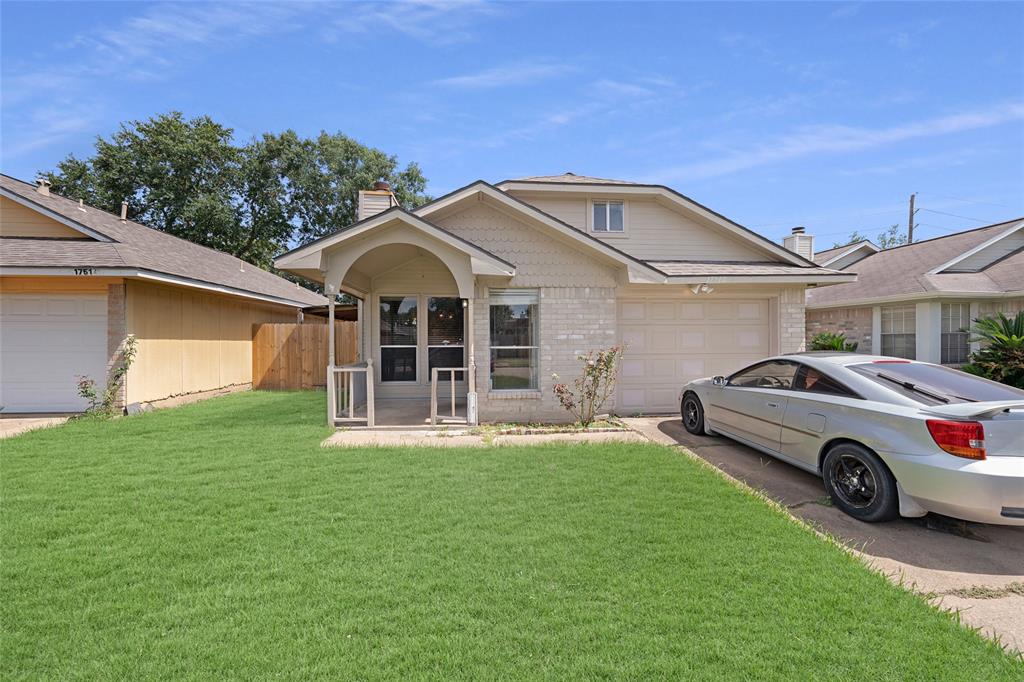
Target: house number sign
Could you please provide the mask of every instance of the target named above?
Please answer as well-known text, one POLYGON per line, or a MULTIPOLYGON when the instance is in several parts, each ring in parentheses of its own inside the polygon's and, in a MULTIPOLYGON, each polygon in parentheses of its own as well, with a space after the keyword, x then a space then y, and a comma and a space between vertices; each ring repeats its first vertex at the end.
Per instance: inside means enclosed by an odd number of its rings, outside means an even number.
POLYGON ((90 267, 88 268, 74 268, 75 275, 91 275, 95 274, 95 269, 90 267))

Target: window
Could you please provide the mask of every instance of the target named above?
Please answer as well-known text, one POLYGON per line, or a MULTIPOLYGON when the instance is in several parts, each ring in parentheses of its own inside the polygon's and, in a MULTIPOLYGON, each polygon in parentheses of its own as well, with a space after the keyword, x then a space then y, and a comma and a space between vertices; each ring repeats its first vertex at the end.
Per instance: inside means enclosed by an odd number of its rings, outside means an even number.
POLYGON ((593 208, 593 214, 592 231, 597 232, 624 232, 624 202, 596 201, 592 204, 593 208))
POLYGON ((799 369, 794 380, 794 388, 799 391, 847 397, 859 397, 836 380, 814 368, 802 365, 799 369))
POLYGON ((728 385, 738 387, 780 389, 791 389, 793 386, 794 376, 798 367, 794 363, 782 361, 769 361, 740 371, 729 378, 728 385))
MULTIPOLYGON (((427 338, 428 350, 428 369, 432 378, 432 369, 436 367, 442 368, 465 367, 464 342, 464 310, 461 299, 445 297, 428 298, 427 338)), ((439 382, 448 382, 450 375, 446 372, 440 372, 438 378, 439 382)), ((464 380, 463 372, 455 373, 456 381, 464 380)))
POLYGON ((966 303, 941 304, 941 363, 946 364, 962 364, 967 362, 969 352, 968 331, 970 323, 970 305, 966 303))
POLYGON ((417 354, 417 296, 382 296, 379 301, 380 323, 381 382, 412 382, 417 380, 416 358, 417 354))
POLYGON ((853 365, 848 368, 885 387, 921 403, 928 405, 977 401, 1018 401, 1024 399, 1024 391, 968 374, 960 370, 930 364, 914 363, 876 362, 853 365))
POLYGON ((912 359, 916 359, 916 309, 914 305, 890 306, 881 308, 881 351, 883 355, 912 359))
POLYGON ((490 291, 490 389, 495 390, 533 390, 538 388, 538 294, 536 290, 507 289, 490 291))

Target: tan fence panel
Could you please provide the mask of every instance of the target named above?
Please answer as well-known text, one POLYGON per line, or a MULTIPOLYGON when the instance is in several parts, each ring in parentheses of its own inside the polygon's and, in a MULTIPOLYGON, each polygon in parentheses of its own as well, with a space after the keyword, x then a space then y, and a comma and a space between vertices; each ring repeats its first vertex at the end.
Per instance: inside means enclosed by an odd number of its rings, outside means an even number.
MULTIPOLYGON (((253 325, 252 355, 253 361, 253 388, 264 390, 289 390, 322 388, 326 385, 326 368, 328 361, 328 325, 323 323, 292 324, 286 323, 262 323, 253 325)), ((336 364, 341 365, 356 361, 357 348, 357 323, 352 321, 336 321, 335 334, 336 364)))

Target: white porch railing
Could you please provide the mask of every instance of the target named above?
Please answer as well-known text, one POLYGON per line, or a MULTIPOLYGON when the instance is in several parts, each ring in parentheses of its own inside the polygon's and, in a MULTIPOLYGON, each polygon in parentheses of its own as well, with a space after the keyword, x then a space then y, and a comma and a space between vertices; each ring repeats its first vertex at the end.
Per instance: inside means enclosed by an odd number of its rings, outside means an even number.
POLYGON ((362 422, 368 427, 374 427, 374 388, 372 359, 364 362, 351 363, 341 366, 328 366, 328 423, 332 426, 362 422))
POLYGON ((438 393, 439 373, 447 373, 450 386, 450 414, 444 418, 448 423, 469 424, 468 399, 466 417, 458 418, 456 407, 456 372, 468 373, 471 369, 467 367, 445 368, 435 368, 431 371, 431 398, 430 409, 431 425, 436 426, 438 422, 438 393))

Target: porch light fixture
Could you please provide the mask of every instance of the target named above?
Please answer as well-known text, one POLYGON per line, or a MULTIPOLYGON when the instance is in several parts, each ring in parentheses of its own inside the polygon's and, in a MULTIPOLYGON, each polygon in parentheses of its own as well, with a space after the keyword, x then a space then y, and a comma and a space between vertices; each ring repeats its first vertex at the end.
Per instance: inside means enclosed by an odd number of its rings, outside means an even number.
POLYGON ((461 299, 461 303, 463 308, 467 308, 468 304, 468 300, 466 299, 461 299))
POLYGON ((706 283, 694 285, 690 288, 694 295, 709 294, 713 292, 714 288, 706 283))

